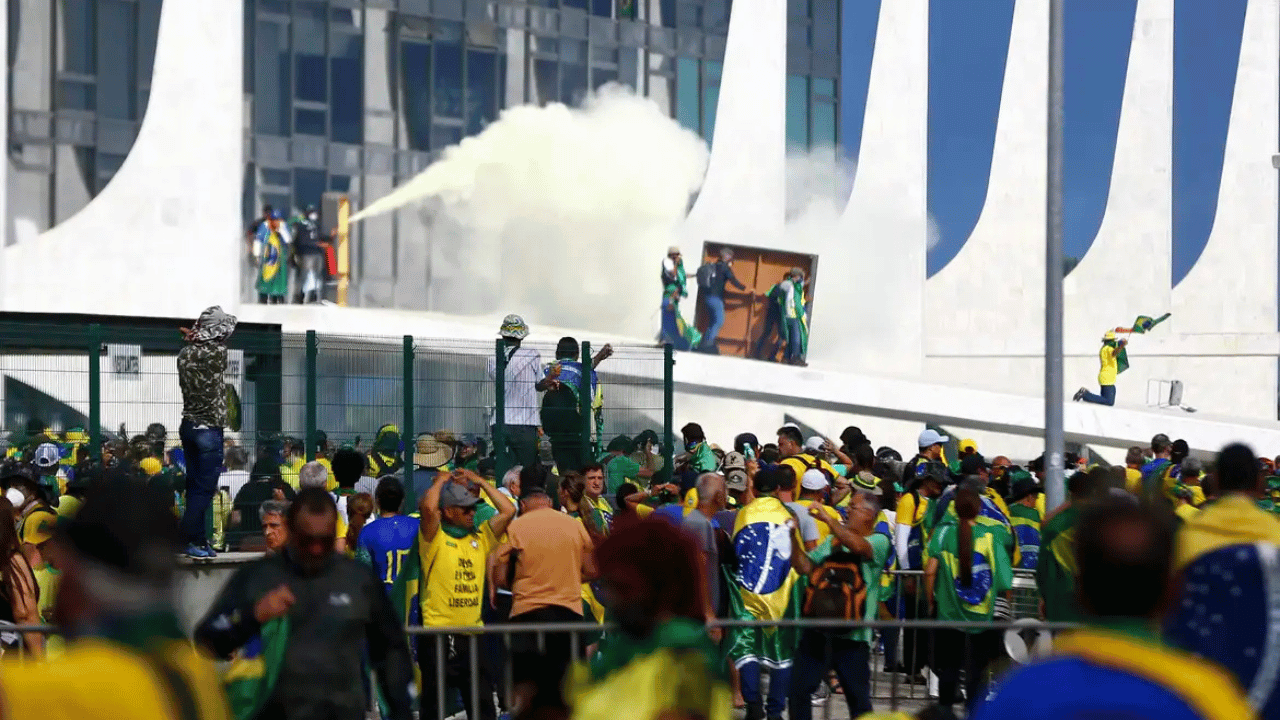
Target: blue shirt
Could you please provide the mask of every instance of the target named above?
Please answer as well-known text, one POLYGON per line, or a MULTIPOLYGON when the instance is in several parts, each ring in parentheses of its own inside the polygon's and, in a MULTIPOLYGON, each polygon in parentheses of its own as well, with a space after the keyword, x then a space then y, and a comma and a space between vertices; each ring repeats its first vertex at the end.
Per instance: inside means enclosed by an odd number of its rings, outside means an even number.
POLYGON ((404 558, 408 555, 418 535, 419 520, 405 515, 396 515, 391 517, 379 518, 369 523, 362 529, 357 543, 360 551, 367 553, 378 577, 383 581, 388 592, 400 572, 404 558))
POLYGON ((972 716, 976 720, 1022 720, 1026 718, 1041 720, 1142 720, 1153 718, 1164 720, 1201 720, 1201 716, 1174 692, 1151 681, 1120 670, 1103 667, 1078 658, 1066 657, 1028 665, 997 682, 986 702, 976 709, 972 716))

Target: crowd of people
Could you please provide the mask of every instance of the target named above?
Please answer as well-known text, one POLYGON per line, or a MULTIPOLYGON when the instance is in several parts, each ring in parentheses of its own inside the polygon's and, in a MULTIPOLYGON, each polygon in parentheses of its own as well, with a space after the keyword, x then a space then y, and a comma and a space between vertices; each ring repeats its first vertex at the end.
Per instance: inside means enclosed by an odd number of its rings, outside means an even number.
POLYGON ((225 446, 225 399, 219 382, 235 318, 211 307, 193 325, 177 364, 185 403, 179 448, 167 448, 161 427, 86 461, 81 434, 35 433, 2 468, 0 510, 0 620, 18 626, 57 622, 69 639, 53 651, 40 632, 0 632, 0 643, 49 660, 0 675, 0 695, 15 717, 65 703, 107 710, 121 699, 53 691, 95 663, 137 679, 147 717, 360 718, 372 704, 387 718, 433 717, 608 718, 728 718, 736 707, 750 720, 811 718, 814 706, 841 695, 851 718, 874 717, 872 673, 898 673, 905 684, 935 678, 934 702, 921 717, 1024 718, 1134 717, 1205 718, 1271 717, 1276 652, 1265 631, 1274 608, 1264 579, 1276 557, 1280 528, 1268 490, 1275 467, 1243 445, 1228 446, 1208 464, 1162 434, 1129 451, 1124 467, 1107 467, 1069 455, 1063 506, 1046 507, 1044 458, 984 457, 977 442, 923 429, 911 454, 874 442, 853 425, 831 439, 787 423, 763 439, 747 430, 719 447, 696 422, 683 426, 673 463, 665 463, 658 434, 614 438, 599 456, 554 423, 580 404, 545 400, 575 387, 608 353, 582 368, 574 343, 547 365, 523 343, 528 325, 513 315, 499 329, 507 347, 501 449, 481 438, 432 433, 417 436, 408 467, 397 427, 384 425, 368 448, 261 442, 251 471, 242 448, 225 446), (175 628, 170 587, 178 548, 196 563, 215 557, 219 528, 265 556, 238 568, 194 632, 194 653, 175 628), (1010 618, 1013 577, 1034 577, 1042 620, 1085 626, 1054 638, 1054 656, 1019 667, 1007 657, 1000 620, 1010 618), (896 619, 947 622, 936 629, 874 630, 858 622, 896 619), (228 661, 220 687, 209 657, 228 661))

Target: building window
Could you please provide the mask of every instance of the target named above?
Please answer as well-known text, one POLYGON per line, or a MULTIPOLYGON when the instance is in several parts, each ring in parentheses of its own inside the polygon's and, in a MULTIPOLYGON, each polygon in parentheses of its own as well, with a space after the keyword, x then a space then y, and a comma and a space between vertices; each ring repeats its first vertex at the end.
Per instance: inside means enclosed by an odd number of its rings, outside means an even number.
POLYGON ((722 63, 717 61, 704 61, 702 124, 702 135, 708 143, 712 143, 714 132, 716 115, 722 70, 722 63))
POLYGON ((701 133, 701 109, 699 85, 699 61, 693 58, 681 57, 677 59, 676 83, 677 91, 676 105, 678 122, 686 128, 696 133, 701 133))
POLYGON ((808 78, 800 75, 788 75, 786 85, 786 122, 785 126, 788 149, 808 150, 810 146, 809 117, 808 111, 809 105, 809 97, 808 78))

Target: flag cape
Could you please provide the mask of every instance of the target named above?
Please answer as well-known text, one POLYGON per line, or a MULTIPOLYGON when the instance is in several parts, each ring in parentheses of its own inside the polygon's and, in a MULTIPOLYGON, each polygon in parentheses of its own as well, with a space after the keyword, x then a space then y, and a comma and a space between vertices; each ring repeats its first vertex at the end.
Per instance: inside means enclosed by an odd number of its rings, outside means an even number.
MULTIPOLYGON (((791 568, 790 557, 794 533, 786 524, 791 515, 782 503, 773 497, 763 497, 755 500, 739 511, 735 521, 732 539, 740 567, 730 579, 731 590, 729 596, 732 617, 739 619, 773 620, 798 617, 798 576, 791 568)), ((739 666, 757 661, 767 667, 790 667, 796 636, 794 630, 743 628, 735 630, 728 656, 739 666)))
POLYGON ((286 616, 263 623, 259 635, 246 644, 228 666, 224 679, 228 702, 235 720, 250 720, 259 712, 271 696, 283 662, 289 633, 289 622, 286 616))
MULTIPOLYGON (((793 309, 799 322, 801 337, 801 344, 802 354, 807 351, 807 345, 809 337, 809 331, 806 313, 806 302, 803 285, 798 283, 792 296, 793 309)), ((781 317, 785 320, 787 316, 785 293, 777 293, 775 301, 778 305, 781 312, 781 317)), ((773 298, 775 289, 779 287, 781 283, 771 287, 766 295, 773 298)))
MULTIPOLYGON (((401 563, 400 570, 392 586, 390 598, 394 609, 405 626, 422 626, 422 615, 420 597, 423 575, 419 550, 420 541, 415 541, 411 546, 409 553, 401 563)), ((421 694, 422 680, 416 657, 416 644, 411 638, 409 644, 410 652, 413 660, 415 683, 421 694)))

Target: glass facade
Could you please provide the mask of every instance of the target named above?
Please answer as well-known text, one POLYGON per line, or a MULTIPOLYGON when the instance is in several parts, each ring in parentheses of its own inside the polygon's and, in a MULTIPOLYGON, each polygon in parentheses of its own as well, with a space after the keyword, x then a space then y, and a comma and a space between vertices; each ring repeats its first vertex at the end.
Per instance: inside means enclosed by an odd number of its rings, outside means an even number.
POLYGON ((76 213, 111 180, 131 148, 147 107, 162 0, 9 0, 9 182, 16 232, 39 233, 76 213))
MULTIPOLYGON (((579 103, 588 92, 610 82, 625 84, 656 102, 671 116, 709 141, 713 136, 732 0, 244 0, 245 173, 242 197, 245 222, 265 203, 288 210, 319 203, 324 191, 345 191, 357 208, 414 176, 448 147, 483 130, 504 108, 527 103, 579 103)), ((75 213, 109 182, 130 150, 147 105, 162 0, 10 0, 10 186, 16 190, 11 206, 30 215, 31 232, 40 232, 75 213)), ((839 0, 788 0, 787 139, 803 150, 838 141, 839 0)), ((353 229, 356 303, 416 307, 418 293, 400 297, 396 280, 442 273, 433 248, 422 249, 423 221, 413 210, 361 224, 353 229)))

